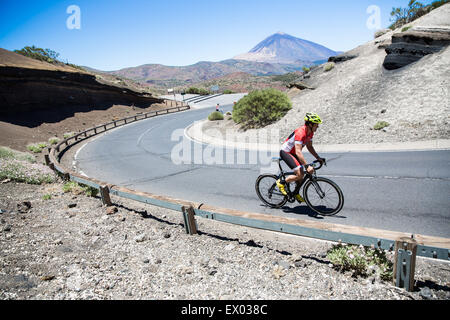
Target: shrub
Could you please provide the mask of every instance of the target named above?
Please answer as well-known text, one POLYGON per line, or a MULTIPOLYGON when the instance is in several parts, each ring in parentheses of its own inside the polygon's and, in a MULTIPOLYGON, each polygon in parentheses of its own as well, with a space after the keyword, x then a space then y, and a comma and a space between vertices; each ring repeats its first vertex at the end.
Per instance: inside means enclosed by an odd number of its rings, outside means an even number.
POLYGON ((218 111, 215 111, 211 113, 208 117, 209 120, 212 121, 224 120, 224 117, 222 113, 218 111))
POLYGON ((377 122, 373 128, 375 130, 380 130, 384 128, 389 126, 390 124, 388 122, 382 121, 378 121, 380 122, 377 122))
POLYGON ((36 161, 35 157, 32 155, 28 153, 16 151, 6 147, 0 147, 0 159, 4 160, 13 159, 29 162, 27 163, 35 163, 36 161))
POLYGON ((85 195, 90 197, 94 197, 98 194, 98 190, 95 188, 86 185, 80 184, 74 181, 68 181, 70 182, 66 182, 63 186, 63 190, 64 194, 69 192, 77 195, 80 194, 84 193, 85 195))
POLYGON ((228 89, 224 90, 223 94, 233 94, 233 91, 228 89))
POLYGON ((275 81, 283 82, 286 85, 297 80, 299 78, 299 74, 295 73, 288 73, 281 75, 277 75, 272 77, 272 80, 275 81))
POLYGON ((43 196, 43 200, 50 200, 51 199, 51 195, 50 194, 46 194, 43 196))
POLYGON ((403 27, 401 31, 401 32, 405 32, 412 28, 412 26, 406 26, 408 27, 403 27))
POLYGON ((64 139, 67 139, 75 135, 75 133, 73 132, 66 132, 68 133, 64 133, 63 136, 64 139))
POLYGON ((285 116, 288 111, 292 108, 292 103, 286 94, 276 89, 270 88, 271 89, 258 90, 250 92, 249 94, 241 99, 234 105, 233 110, 232 117, 235 123, 241 124, 245 128, 259 128, 264 127, 273 123, 285 116))
POLYGON ((50 145, 56 145, 60 140, 59 138, 55 137, 50 137, 48 141, 50 145))
POLYGON ((374 34, 374 38, 376 38, 380 37, 385 34, 391 31, 390 29, 380 29, 382 30, 377 30, 374 34))
POLYGON ((47 144, 45 143, 39 143, 37 144, 33 144, 27 145, 27 149, 32 152, 35 153, 41 153, 43 149, 47 147, 47 144))
POLYGON ((14 50, 14 52, 18 53, 25 56, 38 60, 43 61, 50 63, 53 63, 58 58, 59 54, 49 49, 44 49, 36 47, 34 45, 30 47, 28 45, 20 50, 14 50))
POLYGON ((207 90, 203 88, 190 87, 186 92, 188 94, 192 94, 207 95, 211 93, 207 90))
POLYGON ((324 71, 327 72, 331 70, 335 67, 335 63, 334 62, 330 62, 330 63, 325 64, 323 68, 324 71))
POLYGON ((0 180, 7 179, 18 182, 22 182, 30 184, 34 184, 51 183, 55 182, 57 178, 54 172, 49 168, 43 165, 39 164, 32 164, 22 160, 8 159, 0 162, 0 180))
POLYGON ((360 276, 367 277, 374 273, 379 276, 382 280, 389 281, 393 278, 393 263, 387 258, 384 250, 360 246, 339 244, 333 246, 327 253, 327 257, 333 265, 334 267, 342 272, 349 271, 353 272, 353 276, 360 276))
POLYGON ((417 19, 435 9, 445 4, 450 2, 450 0, 443 0, 433 1, 430 5, 425 5, 415 0, 410 0, 407 8, 392 8, 391 17, 392 25, 388 27, 393 30, 394 30, 400 27, 417 19))

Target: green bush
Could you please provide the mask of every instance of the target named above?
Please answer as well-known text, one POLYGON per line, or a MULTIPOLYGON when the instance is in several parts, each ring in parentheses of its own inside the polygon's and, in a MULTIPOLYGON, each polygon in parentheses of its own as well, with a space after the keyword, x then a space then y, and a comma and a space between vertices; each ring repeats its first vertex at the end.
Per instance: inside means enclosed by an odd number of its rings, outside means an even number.
POLYGON ((41 153, 43 149, 47 147, 47 144, 45 143, 36 143, 38 144, 33 144, 27 145, 27 149, 32 152, 35 153, 41 153))
POLYGON ((384 128, 389 126, 390 124, 388 122, 384 121, 380 121, 376 123, 373 129, 376 130, 382 130, 384 128))
POLYGON ((63 136, 64 139, 67 139, 75 135, 75 133, 73 132, 66 132, 68 133, 64 133, 63 136))
POLYGON ((433 1, 430 5, 425 5, 418 1, 414 0, 410 0, 407 8, 402 8, 400 7, 396 8, 392 8, 391 15, 391 21, 393 21, 392 25, 388 27, 392 30, 394 30, 400 27, 417 19, 435 9, 445 4, 450 2, 450 0, 443 0, 433 1))
POLYGON ((32 155, 28 153, 13 150, 7 147, 0 147, 0 159, 4 160, 13 159, 24 161, 25 161, 29 163, 35 163, 36 161, 35 157, 32 155))
POLYGON ((324 71, 326 72, 330 71, 335 67, 335 63, 331 62, 326 64, 325 64, 323 68, 324 71))
POLYGON ((60 140, 59 138, 55 137, 50 137, 48 141, 49 145, 56 145, 60 140))
POLYGON ((401 32, 405 32, 412 28, 412 26, 406 26, 408 27, 403 27, 401 31, 401 32))
POLYGON ((299 74, 295 73, 288 73, 281 75, 272 76, 272 80, 275 81, 283 82, 286 86, 287 85, 292 82, 293 82, 299 78, 299 74))
POLYGON ((49 200, 53 197, 49 194, 46 194, 41 198, 44 200, 49 200))
POLYGON ((9 179, 13 181, 26 183, 30 184, 34 184, 51 183, 55 182, 57 178, 53 171, 49 168, 43 165, 35 163, 31 163, 21 160, 11 159, 0 161, 0 180, 9 179))
POLYGON ((336 269, 340 270, 342 272, 349 271, 353 272, 353 276, 361 276, 366 277, 376 273, 382 280, 389 281, 393 278, 393 263, 388 259, 384 250, 354 245, 345 245, 339 244, 333 246, 327 253, 327 257, 336 269))
POLYGON ((66 182, 63 186, 63 192, 66 193, 80 194, 84 193, 87 196, 91 197, 95 197, 98 193, 98 189, 85 185, 81 184, 77 184, 79 183, 72 181, 68 181, 70 182, 66 182))
POLYGON ((203 88, 190 87, 186 92, 188 94, 194 94, 205 95, 209 95, 210 93, 209 91, 203 88))
POLYGON ((241 124, 242 128, 261 128, 271 124, 279 120, 286 115, 286 114, 292 107, 292 103, 286 94, 276 89, 270 88, 271 89, 258 90, 250 92, 249 94, 241 99, 234 105, 233 110, 232 117, 235 123, 241 124))
POLYGON ((25 56, 41 61, 44 61, 49 63, 53 63, 58 58, 59 54, 52 50, 48 49, 44 49, 36 47, 34 45, 32 46, 27 46, 23 48, 20 50, 14 50, 14 52, 18 53, 25 56))
POLYGON ((228 89, 224 90, 223 94, 233 94, 233 91, 228 89))
POLYGON ((209 120, 212 121, 224 120, 224 117, 222 113, 218 111, 215 111, 211 113, 208 117, 209 120))

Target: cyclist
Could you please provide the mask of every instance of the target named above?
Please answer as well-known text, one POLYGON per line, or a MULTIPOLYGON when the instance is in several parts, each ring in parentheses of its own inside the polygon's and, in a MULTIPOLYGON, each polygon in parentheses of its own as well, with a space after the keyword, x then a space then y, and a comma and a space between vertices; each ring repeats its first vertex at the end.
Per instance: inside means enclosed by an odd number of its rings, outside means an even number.
MULTIPOLYGON (((304 177, 305 170, 310 174, 314 174, 314 167, 308 166, 302 152, 303 147, 306 146, 310 153, 319 161, 323 163, 325 160, 318 155, 313 146, 312 141, 315 132, 317 131, 318 127, 322 122, 321 118, 315 113, 307 113, 304 119, 305 120, 305 124, 294 131, 286 140, 281 147, 280 154, 281 159, 293 170, 295 175, 287 176, 285 182, 280 179, 276 182, 279 189, 283 195, 287 195, 285 188, 286 183, 295 183, 300 184, 304 177)), ((294 196, 298 202, 305 202, 303 198, 298 194, 294 196)))

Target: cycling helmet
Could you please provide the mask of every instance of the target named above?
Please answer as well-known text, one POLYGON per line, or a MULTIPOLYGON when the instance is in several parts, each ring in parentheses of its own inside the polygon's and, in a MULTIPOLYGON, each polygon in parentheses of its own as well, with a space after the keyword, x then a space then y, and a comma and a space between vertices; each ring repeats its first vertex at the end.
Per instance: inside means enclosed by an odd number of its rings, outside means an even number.
POLYGON ((321 124, 322 122, 320 116, 315 113, 307 113, 304 119, 307 122, 309 122, 317 124, 321 124))

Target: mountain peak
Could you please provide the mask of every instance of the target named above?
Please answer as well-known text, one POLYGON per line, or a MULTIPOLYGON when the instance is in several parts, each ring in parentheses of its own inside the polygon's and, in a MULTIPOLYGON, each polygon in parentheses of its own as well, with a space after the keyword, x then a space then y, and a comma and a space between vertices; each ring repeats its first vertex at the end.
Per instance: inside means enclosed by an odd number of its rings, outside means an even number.
POLYGON ((337 52, 327 48, 319 44, 292 36, 280 31, 263 40, 247 53, 236 56, 234 59, 251 61, 286 64, 297 63, 300 61, 304 61, 305 63, 320 60, 326 60, 331 56, 337 55, 337 52))

